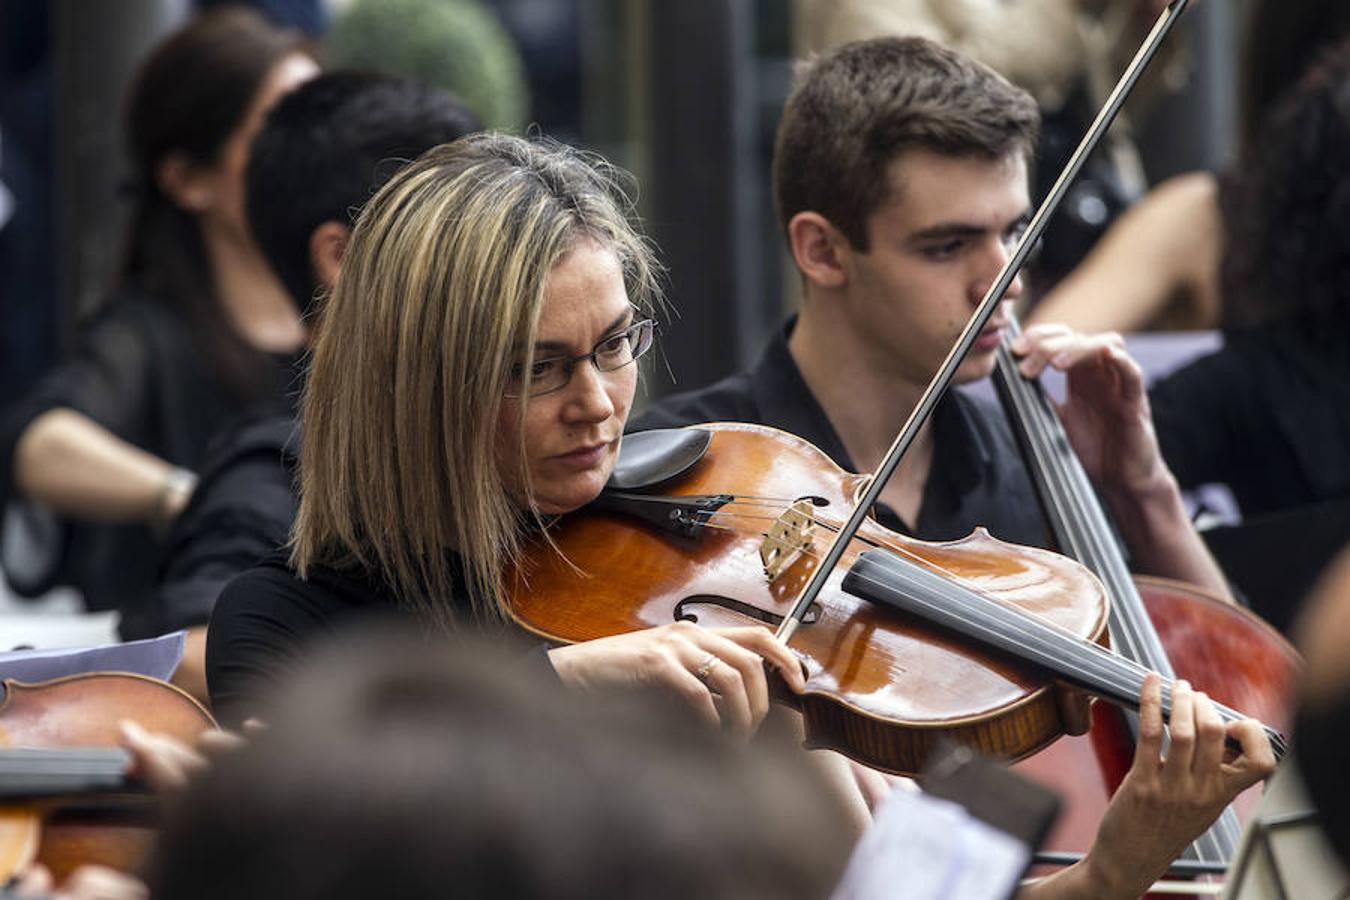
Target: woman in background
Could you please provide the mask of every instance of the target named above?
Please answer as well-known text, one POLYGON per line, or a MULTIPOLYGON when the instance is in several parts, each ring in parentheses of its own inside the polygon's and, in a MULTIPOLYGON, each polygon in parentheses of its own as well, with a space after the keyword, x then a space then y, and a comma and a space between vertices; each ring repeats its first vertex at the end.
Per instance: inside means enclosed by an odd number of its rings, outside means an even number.
POLYGON ((1266 120, 1265 136, 1226 196, 1228 253, 1224 256, 1224 349, 1198 360, 1155 385, 1150 396, 1159 443, 1169 466, 1183 487, 1210 482, 1228 483, 1247 517, 1350 495, 1350 345, 1344 334, 1345 314, 1350 306, 1350 168, 1350 41, 1324 53, 1266 120))
MULTIPOLYGON (((1084 261, 1032 308, 1028 322, 1060 322, 1084 332, 1211 328, 1219 327, 1227 284, 1221 284, 1220 269, 1226 241, 1225 177, 1209 172, 1191 172, 1165 180, 1121 216, 1084 261)), ((1267 117, 1278 101, 1292 90, 1312 59, 1350 32, 1350 5, 1340 0, 1257 0, 1247 17, 1239 78, 1239 143, 1230 176, 1241 181, 1265 141, 1279 137, 1267 129, 1267 117)))
POLYGON ((139 69, 129 93, 125 118, 136 196, 121 275, 103 307, 81 331, 67 359, 7 415, 0 431, 0 471, 4 472, 3 497, 50 509, 71 527, 55 540, 50 571, 34 574, 27 587, 38 592, 56 581, 83 589, 87 607, 121 609, 123 637, 144 636, 137 624, 137 603, 149 588, 158 556, 155 534, 185 506, 211 435, 238 414, 261 403, 281 403, 291 378, 291 363, 304 338, 299 312, 252 243, 243 215, 243 176, 250 140, 274 100, 319 70, 297 36, 273 28, 254 12, 233 7, 204 14, 162 42, 139 69))

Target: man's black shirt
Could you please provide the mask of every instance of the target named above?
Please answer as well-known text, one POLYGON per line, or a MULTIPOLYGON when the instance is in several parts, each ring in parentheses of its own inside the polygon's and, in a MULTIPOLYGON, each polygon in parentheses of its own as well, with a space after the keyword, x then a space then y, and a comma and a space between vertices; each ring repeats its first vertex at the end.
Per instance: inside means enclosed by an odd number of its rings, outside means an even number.
MULTIPOLYGON (((1046 547, 1048 535, 1034 489, 1027 476, 1013 436, 1001 411, 991 402, 953 388, 938 405, 933 416, 934 456, 916 524, 912 527, 882 503, 877 505, 877 516, 884 526, 926 540, 956 540, 982 525, 1003 541, 1046 547)), ((773 339, 754 368, 732 376, 703 389, 666 397, 634 420, 629 429, 634 431, 720 421, 740 421, 771 426, 809 440, 846 471, 857 471, 827 415, 806 384, 789 351, 787 341, 795 322, 791 320, 773 339)))

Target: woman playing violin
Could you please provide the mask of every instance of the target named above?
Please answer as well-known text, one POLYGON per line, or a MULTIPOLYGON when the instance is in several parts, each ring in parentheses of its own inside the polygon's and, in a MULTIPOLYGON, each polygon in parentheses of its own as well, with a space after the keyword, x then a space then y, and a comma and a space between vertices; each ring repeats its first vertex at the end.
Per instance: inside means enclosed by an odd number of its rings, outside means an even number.
MULTIPOLYGON (((238 720, 313 640, 372 616, 413 617, 433 635, 501 628, 503 582, 527 532, 594 499, 613 468, 638 379, 634 361, 651 347, 656 264, 645 242, 628 223, 625 204, 608 169, 564 147, 482 134, 431 151, 393 178, 362 210, 315 343, 304 401, 300 509, 291 547, 232 581, 217 606, 208 636, 208 676, 213 701, 226 720, 238 720)), ((1116 840, 1099 844, 1084 862, 1037 886, 1038 896, 1129 896, 1140 891, 1236 793, 1270 771, 1270 752, 1258 727, 1231 729, 1246 751, 1234 763, 1222 763, 1224 728, 1205 698, 1177 690, 1173 754, 1163 763, 1155 741, 1141 740, 1139 760, 1102 828, 1116 840)), ((769 711, 766 662, 796 691, 803 682, 793 655, 764 628, 703 629, 684 622, 536 653, 566 686, 584 691, 641 684, 662 686, 714 723, 741 737, 751 734, 769 711)))
MULTIPOLYGON (((269 678, 311 637, 354 617, 404 609, 440 629, 499 624, 500 581, 517 552, 523 530, 591 501, 612 471, 637 382, 635 359, 651 347, 656 263, 644 241, 629 225, 617 186, 604 169, 558 147, 487 136, 432 151, 369 202, 359 221, 317 338, 304 401, 301 500, 292 551, 240 576, 223 594, 209 631, 208 674, 213 703, 227 721, 247 707, 258 677, 269 678)), ((564 683, 585 689, 618 683, 662 683, 714 721, 747 736, 767 712, 764 660, 796 687, 802 682, 793 656, 760 627, 715 631, 672 625, 548 652, 548 661, 564 683)))

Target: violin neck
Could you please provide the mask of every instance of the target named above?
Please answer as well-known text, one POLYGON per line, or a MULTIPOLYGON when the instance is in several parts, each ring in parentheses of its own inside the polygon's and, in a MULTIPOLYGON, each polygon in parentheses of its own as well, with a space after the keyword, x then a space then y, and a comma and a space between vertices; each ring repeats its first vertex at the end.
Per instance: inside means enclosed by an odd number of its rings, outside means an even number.
POLYGON ((1171 679, 1175 676, 1165 650, 1139 596, 1116 535, 1081 464, 1073 450, 1055 408, 1039 381, 1023 377, 1007 344, 1019 331, 1015 319, 1010 325, 1004 343, 997 351, 994 381, 1057 545, 1063 553, 1083 564, 1103 582, 1111 601, 1108 628, 1116 652, 1171 679))
POLYGON ((136 783, 126 775, 132 759, 127 751, 117 747, 78 747, 74 748, 0 748, 0 800, 14 800, 127 791, 136 789, 136 783))
MULTIPOLYGON (((1076 636, 1012 606, 990 598, 884 549, 865 550, 843 578, 843 589, 869 601, 892 608, 950 630, 1020 662, 1027 663, 1056 678, 1128 709, 1139 710, 1139 695, 1150 668, 1076 636)), ((1164 674, 1162 696, 1163 718, 1170 720, 1173 679, 1164 674)), ((1278 759, 1285 753, 1285 738, 1270 728, 1266 729, 1278 759)), ((1213 704, 1226 723, 1246 718, 1224 705, 1213 704)))

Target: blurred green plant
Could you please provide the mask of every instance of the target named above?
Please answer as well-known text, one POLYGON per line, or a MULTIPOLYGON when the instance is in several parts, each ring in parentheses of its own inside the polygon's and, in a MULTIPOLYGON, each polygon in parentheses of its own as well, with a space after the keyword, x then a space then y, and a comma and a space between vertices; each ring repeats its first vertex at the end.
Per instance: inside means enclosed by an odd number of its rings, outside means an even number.
POLYGON ((327 43, 333 64, 403 75, 450 91, 465 101, 490 129, 518 132, 524 127, 529 107, 529 96, 523 63, 516 45, 492 12, 474 0, 352 0, 336 15, 327 43))

